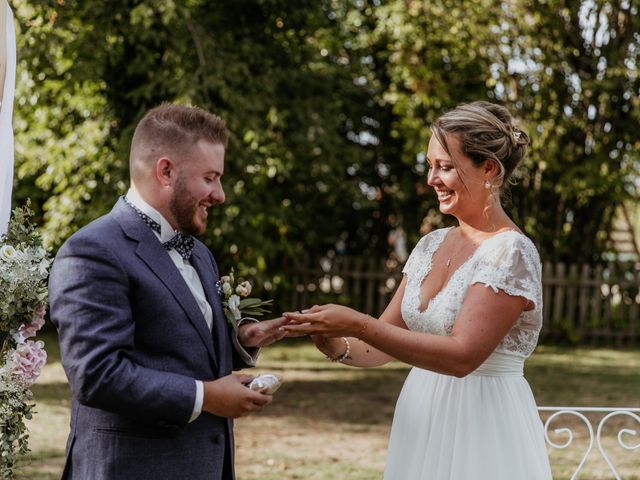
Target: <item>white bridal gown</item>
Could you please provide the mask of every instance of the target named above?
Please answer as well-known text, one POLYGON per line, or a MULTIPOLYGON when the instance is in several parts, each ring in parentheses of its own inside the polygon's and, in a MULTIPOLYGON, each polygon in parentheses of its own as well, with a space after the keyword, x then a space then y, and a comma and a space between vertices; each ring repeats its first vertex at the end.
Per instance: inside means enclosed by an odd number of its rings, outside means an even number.
POLYGON ((412 252, 403 271, 408 277, 402 305, 402 316, 409 329, 440 335, 449 335, 469 286, 478 283, 496 291, 501 290, 510 295, 523 297, 535 303, 533 310, 523 312, 509 332, 488 359, 474 372, 463 378, 440 374, 414 367, 409 374, 396 405, 384 478, 390 480, 531 480, 552 479, 544 439, 543 428, 530 387, 523 376, 523 362, 534 350, 542 323, 541 265, 535 246, 527 237, 515 231, 502 232, 484 241, 470 258, 455 271, 445 286, 430 302, 424 311, 420 312, 420 285, 431 269, 431 257, 450 229, 440 229, 423 237, 412 252))

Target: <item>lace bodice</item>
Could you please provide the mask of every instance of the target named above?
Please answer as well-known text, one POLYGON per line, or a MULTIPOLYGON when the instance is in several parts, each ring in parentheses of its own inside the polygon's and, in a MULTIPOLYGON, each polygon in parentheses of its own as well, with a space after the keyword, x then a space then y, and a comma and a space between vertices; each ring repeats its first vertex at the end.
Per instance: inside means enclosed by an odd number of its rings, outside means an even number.
POLYGON ((542 300, 541 265, 538 253, 533 243, 525 236, 515 231, 507 231, 499 233, 484 241, 469 258, 455 271, 441 290, 432 298, 424 311, 420 311, 421 285, 431 268, 433 254, 441 244, 450 228, 435 230, 422 238, 415 247, 405 265, 403 271, 408 277, 401 308, 403 318, 409 329, 440 335, 450 335, 469 286, 480 283, 496 291, 501 290, 510 295, 523 297, 533 302, 534 308, 521 314, 514 325, 497 347, 495 351, 526 357, 530 355, 535 348, 542 325, 542 300))

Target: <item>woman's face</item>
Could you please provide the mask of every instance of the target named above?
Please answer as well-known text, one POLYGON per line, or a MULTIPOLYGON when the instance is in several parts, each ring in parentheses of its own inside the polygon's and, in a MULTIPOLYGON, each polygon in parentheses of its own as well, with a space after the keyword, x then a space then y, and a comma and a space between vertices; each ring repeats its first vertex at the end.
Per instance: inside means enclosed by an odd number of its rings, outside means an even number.
POLYGON ((439 203, 439 208, 442 213, 453 215, 459 218, 474 214, 485 209, 489 192, 485 187, 485 170, 482 166, 478 167, 467 157, 461 153, 459 141, 455 135, 447 135, 447 143, 452 154, 455 158, 455 163, 433 134, 428 144, 427 159, 429 166, 427 183, 435 190, 439 203))

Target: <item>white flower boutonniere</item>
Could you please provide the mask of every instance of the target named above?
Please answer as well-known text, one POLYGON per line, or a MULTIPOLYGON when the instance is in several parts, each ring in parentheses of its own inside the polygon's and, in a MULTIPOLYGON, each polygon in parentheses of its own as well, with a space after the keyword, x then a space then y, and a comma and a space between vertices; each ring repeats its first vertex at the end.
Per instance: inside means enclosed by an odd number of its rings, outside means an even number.
POLYGON ((270 306, 274 300, 262 300, 259 298, 248 298, 252 291, 252 286, 250 282, 245 280, 237 284, 233 269, 228 275, 221 277, 217 284, 218 293, 221 295, 225 317, 237 333, 240 319, 248 317, 255 318, 270 312, 270 306))

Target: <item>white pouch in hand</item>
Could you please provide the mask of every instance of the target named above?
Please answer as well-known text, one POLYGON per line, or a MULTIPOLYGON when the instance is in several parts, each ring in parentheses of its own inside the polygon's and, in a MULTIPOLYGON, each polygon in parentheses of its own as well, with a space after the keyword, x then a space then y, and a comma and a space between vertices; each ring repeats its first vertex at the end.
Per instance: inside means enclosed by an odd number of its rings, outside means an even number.
POLYGON ((277 374, 269 373, 256 376, 249 384, 248 387, 252 390, 271 395, 276 392, 282 383, 282 376, 277 374))

